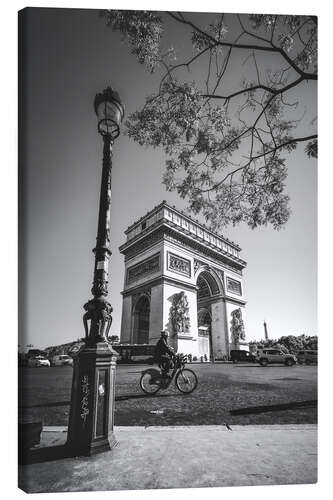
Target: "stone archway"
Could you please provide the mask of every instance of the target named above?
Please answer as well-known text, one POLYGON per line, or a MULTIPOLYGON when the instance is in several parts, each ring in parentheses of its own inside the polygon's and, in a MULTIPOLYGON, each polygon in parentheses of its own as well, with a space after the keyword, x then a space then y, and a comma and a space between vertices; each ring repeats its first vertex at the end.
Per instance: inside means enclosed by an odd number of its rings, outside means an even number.
POLYGON ((198 309, 198 346, 199 356, 207 357, 208 360, 211 360, 213 356, 212 337, 212 321, 210 308, 206 309, 198 309))
POLYGON ((197 296, 199 302, 205 299, 221 293, 219 285, 216 279, 213 275, 208 269, 204 269, 198 274, 196 283, 198 288, 198 292, 197 296))
POLYGON ((134 307, 133 314, 133 344, 149 344, 149 329, 150 307, 150 300, 146 295, 142 295, 137 301, 134 307))
POLYGON ((207 357, 207 359, 214 360, 215 354, 214 349, 216 342, 213 341, 214 331, 213 333, 212 316, 212 304, 216 298, 220 297, 221 289, 217 280, 210 270, 211 269, 203 268, 199 273, 196 280, 197 290, 197 301, 198 323, 198 340, 199 356, 207 357))

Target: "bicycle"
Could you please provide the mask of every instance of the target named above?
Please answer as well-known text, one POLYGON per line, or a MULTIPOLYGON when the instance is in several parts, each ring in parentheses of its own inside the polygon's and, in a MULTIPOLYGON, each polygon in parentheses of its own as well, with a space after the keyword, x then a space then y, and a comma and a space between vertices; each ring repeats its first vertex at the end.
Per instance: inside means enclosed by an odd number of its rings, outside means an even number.
POLYGON ((185 394, 190 394, 196 389, 198 382, 197 375, 191 370, 185 367, 187 357, 182 354, 176 354, 175 359, 174 366, 170 375, 155 368, 150 368, 142 372, 140 380, 140 388, 147 394, 156 394, 160 389, 164 390, 169 387, 173 379, 175 379, 175 385, 179 391, 185 394))

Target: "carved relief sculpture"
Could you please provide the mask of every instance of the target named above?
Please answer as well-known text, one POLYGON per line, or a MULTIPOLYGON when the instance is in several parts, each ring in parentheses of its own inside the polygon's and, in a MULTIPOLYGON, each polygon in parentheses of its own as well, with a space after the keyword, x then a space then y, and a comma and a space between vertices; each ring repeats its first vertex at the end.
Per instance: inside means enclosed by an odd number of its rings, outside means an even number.
POLYGON ((190 321, 188 299, 183 291, 173 296, 172 304, 170 310, 170 316, 171 322, 173 329, 174 335, 181 333, 189 333, 190 325, 190 321))
POLYGON ((227 290, 233 293, 240 295, 242 295, 241 284, 241 282, 228 277, 227 280, 227 290))
POLYGON ((242 317, 242 312, 240 308, 239 308, 231 312, 232 319, 231 322, 231 335, 232 341, 235 345, 239 344, 239 340, 245 340, 245 334, 244 323, 242 317))
POLYGON ((194 273, 196 273, 199 268, 199 267, 207 265, 207 264, 199 260, 195 259, 194 260, 194 273))
POLYGON ((139 279, 142 277, 155 272, 160 269, 160 255, 159 253, 129 268, 127 272, 127 283, 130 283, 139 279))
POLYGON ((191 273, 191 264, 189 260, 168 252, 168 269, 185 275, 190 277, 191 273))

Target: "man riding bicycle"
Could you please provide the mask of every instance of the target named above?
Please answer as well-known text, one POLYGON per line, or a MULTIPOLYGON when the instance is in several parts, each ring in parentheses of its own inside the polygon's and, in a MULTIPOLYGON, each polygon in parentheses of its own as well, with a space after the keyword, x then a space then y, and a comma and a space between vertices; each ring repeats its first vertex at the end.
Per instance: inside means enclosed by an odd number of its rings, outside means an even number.
POLYGON ((167 330, 161 330, 161 337, 157 343, 155 349, 155 359, 161 369, 163 374, 167 374, 169 370, 173 368, 174 366, 173 360, 175 359, 175 354, 172 348, 169 346, 168 341, 169 334, 167 330))

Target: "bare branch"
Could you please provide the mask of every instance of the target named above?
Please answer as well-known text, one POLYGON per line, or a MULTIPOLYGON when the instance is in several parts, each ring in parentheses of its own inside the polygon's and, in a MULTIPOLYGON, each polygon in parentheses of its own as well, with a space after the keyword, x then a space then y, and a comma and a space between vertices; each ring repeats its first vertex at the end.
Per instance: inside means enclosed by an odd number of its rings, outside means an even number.
POLYGON ((229 177, 242 170, 246 168, 253 162, 259 159, 271 154, 275 154, 278 150, 286 147, 292 144, 296 143, 309 141, 317 138, 317 134, 309 136, 297 138, 289 140, 284 143, 280 144, 268 151, 262 153, 258 155, 250 157, 249 161, 244 165, 227 174, 224 178, 207 191, 215 190, 225 182, 229 177))
POLYGON ((237 49, 241 49, 256 50, 260 51, 276 53, 280 54, 297 73, 307 80, 317 80, 317 73, 308 73, 301 70, 288 55, 282 48, 275 45, 272 42, 245 30, 243 32, 252 37, 270 44, 271 45, 264 45, 246 44, 234 43, 223 41, 217 41, 210 35, 202 30, 191 22, 192 21, 186 20, 182 15, 181 19, 171 12, 167 12, 171 17, 177 21, 187 25, 191 27, 196 31, 206 37, 207 41, 215 45, 218 45, 224 47, 229 47, 237 49))

